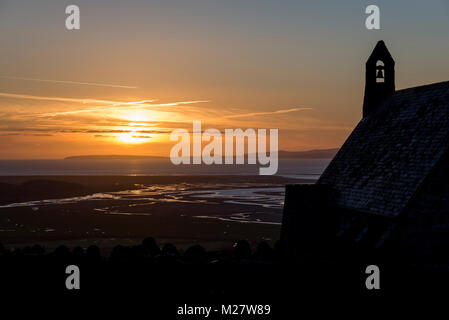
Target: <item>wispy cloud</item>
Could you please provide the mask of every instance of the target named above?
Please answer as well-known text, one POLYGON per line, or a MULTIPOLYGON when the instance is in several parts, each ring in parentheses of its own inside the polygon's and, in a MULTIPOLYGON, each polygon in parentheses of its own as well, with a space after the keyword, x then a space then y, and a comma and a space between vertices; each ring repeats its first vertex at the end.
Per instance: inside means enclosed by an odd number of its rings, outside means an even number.
POLYGON ((307 110, 311 110, 314 108, 309 108, 303 107, 305 108, 297 108, 283 109, 274 111, 264 112, 257 112, 241 114, 237 114, 233 115, 225 116, 225 118, 239 118, 250 117, 268 115, 279 114, 283 114, 287 113, 300 111, 307 110))
POLYGON ((64 115, 71 115, 83 113, 100 112, 118 110, 140 108, 138 109, 148 108, 173 107, 210 102, 210 100, 203 100, 181 101, 162 103, 151 103, 157 100, 154 99, 148 99, 136 101, 116 101, 99 99, 83 98, 75 98, 57 97, 41 96, 22 94, 0 92, 0 97, 12 99, 17 99, 32 100, 45 101, 62 102, 87 105, 92 104, 97 104, 97 106, 67 111, 51 112, 36 114, 32 114, 33 117, 52 117, 64 115))
POLYGON ((161 130, 157 129, 153 130, 147 130, 115 129, 74 129, 50 128, 7 128, 0 128, 0 132, 9 132, 2 135, 11 135, 28 134, 28 132, 42 132, 40 133, 33 133, 33 135, 41 135, 53 133, 77 133, 100 134, 116 134, 125 133, 148 134, 167 134, 171 132, 170 130, 161 130))
MULTIPOLYGON (((155 99, 145 99, 133 101, 118 101, 105 99, 87 98, 89 99, 52 96, 42 96, 3 92, 0 92, 0 98, 23 100, 22 107, 19 111, 14 104, 10 104, 14 109, 4 113, 3 123, 0 127, 0 134, 22 135, 45 134, 57 136, 61 134, 85 134, 97 138, 116 138, 125 133, 132 138, 147 138, 151 135, 161 135, 163 139, 175 128, 191 128, 191 119, 200 119, 209 126, 222 130, 235 126, 243 126, 263 127, 270 116, 282 115, 314 109, 310 107, 295 107, 279 108, 272 111, 263 111, 226 107, 211 107, 206 103, 211 100, 192 100, 157 103, 155 99), (40 101, 44 103, 35 103, 40 107, 50 105, 52 109, 34 110, 28 106, 34 106, 33 101, 40 101), (148 112, 139 113, 143 109, 149 109, 148 112)), ((315 122, 307 117, 301 117, 301 128, 313 128, 324 124, 315 122)), ((294 121, 295 115, 290 115, 286 124, 284 117, 276 117, 285 129, 298 123, 294 121)), ((271 123, 275 119, 270 119, 271 123)))
POLYGON ((67 102, 87 104, 92 104, 96 103, 101 104, 113 104, 122 103, 124 102, 107 100, 95 99, 89 99, 91 98, 86 99, 72 98, 57 97, 39 96, 22 94, 6 93, 0 92, 0 97, 16 99, 38 100, 43 101, 67 102))
POLYGON ((0 133, 0 136, 27 136, 44 137, 49 137, 54 135, 47 133, 0 133))
POLYGON ((82 113, 99 112, 104 111, 108 111, 128 109, 134 109, 138 108, 141 109, 148 108, 165 107, 186 105, 191 104, 206 103, 211 101, 206 100, 188 101, 183 101, 167 103, 155 104, 149 104, 147 103, 155 100, 142 100, 144 101, 126 102, 122 102, 100 107, 96 107, 92 108, 75 110, 71 111, 55 112, 38 114, 34 116, 41 117, 51 117, 63 115, 70 115, 82 113))
POLYGON ((43 79, 33 78, 18 77, 4 76, 0 76, 0 78, 16 80, 31 81, 44 82, 61 84, 80 85, 94 86, 103 87, 119 88, 128 89, 136 89, 139 87, 133 86, 124 85, 112 84, 101 83, 81 82, 76 81, 56 80, 43 79))
POLYGON ((73 110, 69 111, 54 112, 37 114, 32 115, 38 117, 53 117, 63 115, 70 115, 83 113, 87 113, 105 111, 110 111, 116 109, 123 109, 140 107, 146 105, 146 103, 154 101, 155 100, 144 100, 140 101, 117 102, 104 106, 99 106, 90 108, 73 110))

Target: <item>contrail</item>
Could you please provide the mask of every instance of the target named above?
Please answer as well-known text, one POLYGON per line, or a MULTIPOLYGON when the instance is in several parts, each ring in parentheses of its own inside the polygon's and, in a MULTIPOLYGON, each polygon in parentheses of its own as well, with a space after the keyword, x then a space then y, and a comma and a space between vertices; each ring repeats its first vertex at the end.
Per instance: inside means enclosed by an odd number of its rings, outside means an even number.
POLYGON ((74 114, 95 112, 104 111, 120 110, 127 109, 134 109, 138 108, 142 109, 144 108, 159 107, 178 106, 192 104, 211 102, 208 100, 185 101, 157 104, 145 104, 146 101, 152 101, 150 100, 145 100, 143 101, 118 103, 103 107, 99 107, 87 109, 81 109, 70 111, 56 112, 46 113, 34 115, 34 116, 39 117, 52 117, 62 115, 67 115, 74 114))
POLYGON ((96 83, 84 82, 70 81, 56 80, 40 79, 34 78, 16 77, 4 76, 0 76, 0 78, 29 81, 47 82, 54 83, 66 84, 85 85, 91 86, 108 87, 117 88, 132 89, 136 89, 139 87, 133 86, 129 86, 112 84, 96 83))
POLYGON ((19 94, 9 93, 0 92, 0 97, 10 98, 17 99, 40 100, 48 101, 52 101, 69 102, 87 104, 99 103, 102 104, 119 104, 123 102, 117 101, 104 100, 94 99, 89 99, 69 98, 57 97, 39 96, 23 94, 19 94))
POLYGON ((235 115, 225 116, 225 118, 232 118, 249 117, 265 115, 280 114, 288 113, 293 112, 305 110, 311 110, 314 108, 290 108, 292 109, 287 109, 279 110, 268 112, 256 112, 252 113, 240 114, 235 115))
POLYGON ((210 100, 179 101, 175 102, 152 104, 151 102, 156 101, 153 99, 149 99, 137 101, 115 101, 95 99, 66 98, 60 97, 36 96, 32 95, 8 93, 0 92, 0 97, 18 99, 38 100, 47 101, 55 101, 72 103, 93 104, 106 104, 105 106, 101 106, 85 109, 79 109, 70 111, 54 112, 38 114, 33 114, 33 116, 40 117, 44 117, 62 115, 103 111, 107 111, 125 109, 147 108, 168 107, 177 107, 177 106, 210 102, 210 100))

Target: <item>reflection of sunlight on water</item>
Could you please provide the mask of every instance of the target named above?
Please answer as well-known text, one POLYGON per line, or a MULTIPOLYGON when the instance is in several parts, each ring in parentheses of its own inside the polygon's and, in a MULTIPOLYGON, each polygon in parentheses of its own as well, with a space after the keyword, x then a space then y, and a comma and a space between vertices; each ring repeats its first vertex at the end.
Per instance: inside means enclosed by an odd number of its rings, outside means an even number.
POLYGON ((267 224, 274 225, 281 225, 281 223, 279 222, 275 222, 261 221, 260 219, 254 220, 249 219, 250 215, 247 215, 248 218, 246 219, 233 215, 229 216, 231 217, 213 216, 194 216, 194 218, 203 219, 215 219, 223 221, 235 222, 246 223, 267 224))
MULTIPOLYGON (((278 210, 282 208, 284 197, 284 187, 276 186, 274 188, 272 184, 259 184, 255 183, 241 184, 208 184, 200 183, 196 184, 184 183, 173 185, 157 185, 153 186, 135 185, 137 189, 114 192, 96 193, 90 195, 60 199, 51 199, 8 204, 0 207, 0 208, 32 207, 37 214, 39 206, 72 204, 93 201, 99 202, 108 201, 107 206, 98 206, 92 210, 103 214, 124 215, 151 215, 151 213, 145 212, 132 212, 131 208, 141 206, 150 206, 159 203, 206 203, 211 204, 220 202, 213 202, 214 199, 220 199, 223 203, 256 206, 278 210), (113 206, 111 201, 115 201, 113 206)), ((211 218, 226 221, 279 224, 276 222, 265 222, 253 217, 254 213, 236 213, 225 217, 219 216, 196 216, 196 218, 211 218)))
POLYGON ((150 216, 153 214, 149 213, 143 213, 127 212, 110 211, 109 210, 108 214, 115 215, 123 215, 144 216, 150 216))
MULTIPOLYGON (((26 207, 33 206, 57 204, 64 204, 77 203, 82 201, 95 200, 117 200, 120 198, 111 194, 103 193, 98 193, 84 196, 59 199, 55 199, 41 200, 9 204, 5 205, 1 205, 0 208, 26 207)), ((37 206, 36 209, 32 208, 37 211, 38 207, 37 206)))
MULTIPOLYGON (((284 196, 284 188, 278 187, 273 188, 255 188, 233 189, 216 190, 212 190, 205 194, 201 194, 193 195, 195 197, 208 198, 212 198, 233 199, 224 201, 228 203, 250 205, 256 205, 261 206, 267 208, 282 208, 283 204, 284 196)), ((195 192, 190 193, 194 194, 195 192)))

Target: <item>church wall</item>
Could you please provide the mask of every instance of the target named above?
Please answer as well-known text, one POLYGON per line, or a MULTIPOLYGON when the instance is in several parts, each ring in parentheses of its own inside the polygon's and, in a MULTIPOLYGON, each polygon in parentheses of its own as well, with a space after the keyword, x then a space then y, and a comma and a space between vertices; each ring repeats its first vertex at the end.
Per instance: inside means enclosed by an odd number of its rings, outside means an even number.
POLYGON ((447 154, 440 159, 439 163, 428 178, 404 214, 403 219, 403 224, 399 236, 399 241, 401 248, 405 249, 411 260, 415 259, 419 261, 427 261, 436 264, 449 262, 449 253, 448 249, 449 245, 449 156, 447 154))
POLYGON ((313 184, 314 185, 287 185, 286 189, 284 209, 281 233, 281 241, 287 257, 294 260, 301 259, 309 255, 314 255, 319 254, 326 242, 325 238, 329 235, 335 233, 329 230, 335 225, 332 221, 332 215, 329 214, 331 205, 333 202, 333 192, 330 186, 313 184))

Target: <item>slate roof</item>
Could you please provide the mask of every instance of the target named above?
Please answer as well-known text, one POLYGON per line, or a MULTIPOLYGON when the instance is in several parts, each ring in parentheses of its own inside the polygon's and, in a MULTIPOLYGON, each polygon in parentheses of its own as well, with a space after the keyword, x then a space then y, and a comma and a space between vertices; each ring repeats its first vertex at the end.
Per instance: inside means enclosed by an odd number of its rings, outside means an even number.
POLYGON ((401 213, 416 193, 418 189, 442 156, 449 148, 449 81, 396 91, 392 96, 382 101, 377 110, 373 111, 369 116, 362 119, 319 179, 318 184, 331 184, 339 193, 336 202, 337 206, 388 216, 396 216, 401 213))

